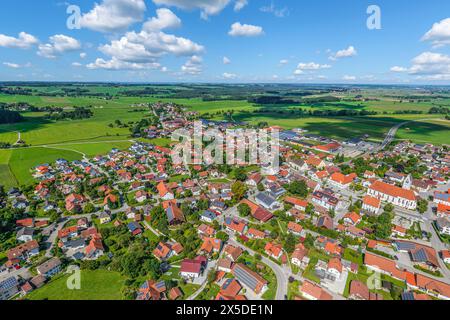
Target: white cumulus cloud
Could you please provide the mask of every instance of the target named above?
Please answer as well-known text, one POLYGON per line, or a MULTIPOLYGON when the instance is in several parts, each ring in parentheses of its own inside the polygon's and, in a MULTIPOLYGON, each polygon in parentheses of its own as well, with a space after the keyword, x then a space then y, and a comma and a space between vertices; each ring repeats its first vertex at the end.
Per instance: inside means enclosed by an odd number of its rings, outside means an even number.
POLYGON ((201 57, 194 55, 184 64, 181 68, 182 73, 192 75, 197 75, 201 73, 202 71, 202 61, 203 61, 201 57))
POLYGON ((450 44, 450 18, 447 18, 440 21, 441 22, 434 23, 431 29, 422 37, 422 41, 431 41, 432 45, 435 47, 439 47, 450 44))
POLYGON ((142 30, 149 31, 157 31, 166 29, 171 28, 177 28, 181 26, 181 20, 170 10, 166 8, 161 8, 156 11, 157 17, 150 18, 144 25, 142 30))
POLYGON ((259 36, 264 34, 263 28, 261 26, 257 26, 248 24, 242 24, 239 22, 235 22, 237 23, 232 24, 230 31, 227 33, 231 36, 237 37, 235 36, 252 37, 259 36))
POLYGON ((81 43, 76 39, 62 34, 58 34, 50 37, 49 39, 49 43, 44 44, 40 44, 38 48, 38 55, 47 58, 55 58, 60 55, 66 52, 75 51, 81 49, 81 43))
POLYGON ((237 77, 237 75, 233 73, 223 73, 223 78, 229 80, 238 78, 237 77))
POLYGON ((238 12, 239 11, 243 9, 244 7, 248 5, 248 1, 246 0, 236 0, 234 7, 234 11, 238 12))
POLYGON ((201 10, 201 17, 205 19, 212 15, 215 15, 221 12, 232 0, 152 0, 156 5, 160 5, 173 6, 186 10, 190 10, 197 9, 201 10))
POLYGON ((99 4, 96 3, 93 9, 89 12, 81 16, 80 23, 81 27, 101 32, 116 32, 126 30, 131 25, 144 19, 144 14, 146 10, 146 5, 144 0, 104 0, 99 4))
POLYGON ((204 51, 204 47, 188 39, 163 32, 161 29, 171 28, 181 25, 181 21, 173 12, 168 9, 161 8, 157 10, 157 16, 147 21, 140 32, 131 31, 127 33, 119 39, 113 40, 108 44, 101 45, 98 50, 105 55, 111 57, 109 61, 101 58, 90 64, 91 68, 102 68, 110 70, 116 70, 122 67, 125 69, 137 69, 154 68, 159 65, 159 61, 162 57, 167 55, 184 56, 196 56, 200 54, 204 51))
POLYGON ((407 72, 408 70, 407 68, 399 66, 394 66, 390 68, 390 71, 393 72, 401 73, 403 72, 407 72))
POLYGON ((17 38, 11 36, 3 35, 5 34, 0 34, 0 47, 15 48, 24 49, 28 49, 35 45, 39 43, 39 40, 35 37, 25 32, 20 32, 17 38))
POLYGON ((352 57, 357 55, 357 50, 353 47, 355 46, 349 46, 348 48, 337 51, 337 52, 329 57, 330 60, 339 60, 337 59, 352 57))

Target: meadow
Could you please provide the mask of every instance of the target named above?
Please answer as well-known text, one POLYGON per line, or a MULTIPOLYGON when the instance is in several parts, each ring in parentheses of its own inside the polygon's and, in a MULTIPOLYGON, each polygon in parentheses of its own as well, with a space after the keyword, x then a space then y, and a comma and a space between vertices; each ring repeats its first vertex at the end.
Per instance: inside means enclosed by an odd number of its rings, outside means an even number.
MULTIPOLYGON (((309 104, 296 103, 284 105, 264 105, 265 113, 257 112, 262 106, 243 100, 204 101, 200 98, 171 98, 170 90, 191 90, 183 86, 158 86, 158 90, 168 90, 168 95, 160 95, 132 97, 117 95, 127 87, 107 85, 79 85, 95 94, 102 93, 112 95, 111 99, 90 96, 71 97, 62 95, 54 96, 45 96, 45 94, 63 93, 63 88, 74 88, 70 86, 48 86, 40 87, 26 86, 21 88, 30 88, 41 95, 10 95, 0 94, 0 102, 27 102, 38 107, 56 106, 68 109, 78 106, 92 106, 93 117, 82 120, 52 121, 45 119, 43 112, 24 112, 25 122, 0 125, 0 142, 16 143, 20 130, 21 138, 31 148, 6 150, 0 150, 0 183, 8 187, 25 184, 33 182, 29 169, 43 163, 50 163, 59 158, 65 158, 69 160, 81 159, 83 155, 90 157, 109 152, 112 148, 125 149, 131 145, 129 128, 113 125, 116 120, 129 125, 151 115, 150 111, 136 105, 143 103, 164 102, 173 102, 185 106, 190 110, 204 114, 208 113, 214 120, 230 120, 225 113, 232 112, 232 120, 255 124, 266 122, 270 125, 277 125, 286 129, 303 128, 312 133, 340 139, 346 139, 368 134, 371 141, 381 141, 390 128, 399 123, 413 120, 398 131, 397 139, 411 139, 419 144, 429 142, 437 144, 450 143, 450 121, 443 120, 444 115, 430 115, 425 113, 434 105, 450 106, 450 99, 441 98, 432 101, 400 99, 397 97, 408 94, 400 90, 396 91, 383 89, 363 90, 362 94, 372 98, 366 101, 352 101, 356 94, 341 94, 341 102, 333 102, 309 104), (300 108, 307 110, 319 110, 323 109, 338 110, 342 109, 376 111, 379 115, 359 117, 323 117, 301 116, 292 114, 290 110, 300 108), (400 110, 413 110, 425 112, 422 114, 392 114, 400 110)), ((166 146, 171 142, 166 139, 155 139, 153 143, 166 146)), ((134 90, 146 88, 143 86, 132 86, 134 90)))
POLYGON ((60 275, 42 288, 36 290, 27 295, 27 299, 32 300, 122 300, 121 290, 124 285, 125 278, 118 273, 104 270, 97 270, 93 271, 85 270, 81 270, 81 290, 69 290, 67 287, 67 280, 70 275, 60 275))

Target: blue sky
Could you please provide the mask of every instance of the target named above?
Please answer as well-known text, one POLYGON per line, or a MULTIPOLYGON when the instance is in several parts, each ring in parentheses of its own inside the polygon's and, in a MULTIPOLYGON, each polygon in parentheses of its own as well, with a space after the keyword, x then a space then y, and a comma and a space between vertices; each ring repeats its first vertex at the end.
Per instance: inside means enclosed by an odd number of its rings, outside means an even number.
POLYGON ((0 16, 0 81, 110 81, 133 82, 223 82, 359 83, 450 84, 450 2, 442 0, 417 1, 395 0, 157 0, 87 0, 55 1, 15 0, 1 3, 0 16), (381 13, 381 29, 369 30, 366 23, 370 15, 366 12, 369 5, 378 5, 381 13), (66 27, 70 15, 65 12, 70 4, 80 7, 80 15, 75 29, 66 27))

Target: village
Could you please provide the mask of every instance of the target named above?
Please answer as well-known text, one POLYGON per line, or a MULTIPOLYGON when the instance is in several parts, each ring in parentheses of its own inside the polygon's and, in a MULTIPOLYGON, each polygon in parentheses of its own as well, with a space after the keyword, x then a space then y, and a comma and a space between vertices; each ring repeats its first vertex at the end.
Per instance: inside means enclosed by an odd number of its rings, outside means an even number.
MULTIPOLYGON (((264 129, 281 131, 278 149, 281 161, 279 171, 272 173, 257 165, 185 165, 172 163, 170 143, 165 146, 151 144, 152 139, 167 139, 174 130, 181 128, 192 131, 197 114, 169 103, 152 105, 156 122, 139 128, 134 144, 127 150, 112 149, 108 154, 72 161, 62 159, 30 169, 36 181, 34 185, 5 191, 0 200, 1 206, 10 208, 21 216, 10 226, 15 239, 6 253, 6 262, 0 268, 0 300, 25 299, 34 291, 42 290, 71 265, 78 265, 82 270, 110 269, 126 275, 133 280, 123 298, 141 300, 305 300, 413 300, 450 299, 450 190, 449 175, 450 153, 448 146, 420 145, 404 141, 393 144, 377 144, 362 137, 341 141, 309 134, 303 129, 284 130, 273 126, 264 129)), ((213 127, 223 131, 243 124, 201 119, 204 130, 213 127)))

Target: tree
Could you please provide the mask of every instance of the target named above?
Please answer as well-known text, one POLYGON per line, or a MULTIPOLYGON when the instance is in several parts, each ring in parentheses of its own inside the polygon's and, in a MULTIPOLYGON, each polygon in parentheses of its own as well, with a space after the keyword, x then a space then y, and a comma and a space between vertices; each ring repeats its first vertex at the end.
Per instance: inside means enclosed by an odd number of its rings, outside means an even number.
POLYGON ((239 181, 236 181, 232 186, 232 192, 234 196, 234 199, 238 201, 244 198, 245 195, 247 191, 247 187, 246 186, 243 182, 239 181))
POLYGON ((296 195, 301 196, 299 197, 306 198, 308 195, 308 188, 305 181, 293 181, 288 187, 288 191, 293 194, 296 195))
POLYGON ((419 199, 417 203, 417 211, 422 214, 426 212, 428 208, 428 201, 424 199, 419 199))
POLYGON ((242 203, 238 205, 238 211, 240 216, 242 217, 246 217, 250 215, 251 211, 250 207, 246 204, 244 203, 242 203))
POLYGON ((315 213, 315 209, 313 205, 310 203, 309 202, 305 210, 305 213, 311 216, 315 213))
POLYGON ((296 240, 293 234, 291 233, 290 233, 286 236, 284 244, 284 248, 288 253, 292 253, 295 250, 296 240))
POLYGON ((246 180, 247 178, 247 176, 244 169, 245 168, 239 167, 234 170, 234 175, 235 179, 242 182, 246 180))

